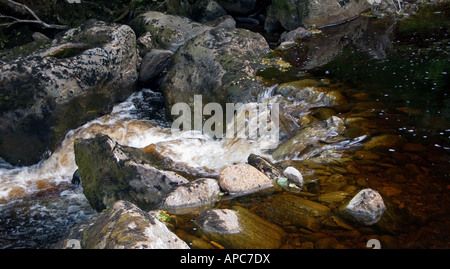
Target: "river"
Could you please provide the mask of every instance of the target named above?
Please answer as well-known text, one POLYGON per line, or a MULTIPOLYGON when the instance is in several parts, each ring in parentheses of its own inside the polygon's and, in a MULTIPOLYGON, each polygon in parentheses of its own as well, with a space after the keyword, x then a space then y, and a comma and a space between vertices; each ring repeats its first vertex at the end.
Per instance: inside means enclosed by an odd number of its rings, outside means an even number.
MULTIPOLYGON (((449 55, 450 47, 448 11, 447 7, 443 10, 431 10, 411 19, 406 23, 394 24, 390 21, 371 18, 362 18, 338 27, 325 28, 293 49, 279 53, 292 67, 289 71, 273 77, 263 74, 268 82, 267 91, 261 102, 272 102, 283 98, 273 90, 279 84, 295 80, 308 79, 320 81, 345 96, 347 103, 334 107, 307 107, 302 116, 309 115, 319 119, 334 115, 346 120, 346 131, 343 136, 343 141, 363 140, 352 147, 325 148, 323 143, 311 144, 307 152, 279 160, 272 160, 282 167, 289 165, 299 167, 309 185, 307 196, 313 200, 325 192, 350 191, 365 187, 375 188, 406 216, 403 229, 392 228, 389 232, 375 228, 359 227, 353 230, 336 224, 326 224, 323 231, 312 233, 286 223, 277 223, 288 233, 283 248, 319 248, 318 239, 329 238, 328 247, 364 248, 368 237, 382 238, 384 244, 392 248, 449 248, 449 244, 450 140, 449 55), (370 140, 362 138, 379 136, 392 133, 405 139, 400 147, 389 147, 386 153, 362 147, 370 140), (323 163, 317 162, 317 154, 326 159, 323 163), (352 163, 340 162, 346 158, 353 159, 352 163), (434 19, 430 26, 430 17, 434 19)), ((147 89, 141 89, 126 101, 116 105, 111 113, 69 132, 59 148, 39 164, 27 167, 14 167, 0 159, 0 248, 48 248, 57 241, 75 224, 95 214, 83 194, 81 186, 74 186, 70 182, 77 167, 74 160, 73 143, 75 139, 94 137, 98 133, 107 134, 119 144, 140 148, 156 143, 164 143, 166 149, 162 155, 195 168, 205 167, 218 171, 229 164, 246 161, 251 153, 271 158, 263 139, 255 141, 243 140, 233 143, 222 140, 215 140, 201 134, 194 139, 184 132, 174 137, 170 131, 170 122, 165 118, 163 94, 147 89)), ((270 209, 270 197, 252 196, 221 201, 217 207, 243 206, 264 217, 270 209)), ((197 236, 192 220, 193 216, 179 216, 177 228, 197 236)), ((280 144, 286 141, 288 137, 281 136, 280 144)))

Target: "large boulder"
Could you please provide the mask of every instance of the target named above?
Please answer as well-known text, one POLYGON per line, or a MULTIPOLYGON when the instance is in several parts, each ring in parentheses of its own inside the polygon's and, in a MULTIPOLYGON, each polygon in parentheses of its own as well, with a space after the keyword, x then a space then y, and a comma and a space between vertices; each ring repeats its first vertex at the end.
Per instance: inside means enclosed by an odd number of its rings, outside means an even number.
POLYGON ((130 24, 138 37, 142 36, 145 34, 150 33, 153 47, 158 49, 169 50, 173 52, 177 51, 179 47, 192 38, 208 30, 214 28, 194 21, 188 18, 175 15, 166 14, 155 11, 149 11, 135 18, 130 24))
POLYGON ((110 24, 93 21, 89 21, 79 28, 69 30, 51 43, 42 44, 35 49, 20 56, 15 52, 7 54, 0 61, 0 157, 15 165, 27 165, 39 162, 46 151, 56 149, 68 130, 73 129, 93 119, 110 112, 114 103, 125 99, 134 91, 138 76, 137 68, 136 38, 132 29, 126 25, 110 24))
POLYGON ((262 35, 243 29, 234 29, 214 28, 199 35, 185 43, 176 53, 174 62, 162 83, 162 88, 170 111, 173 105, 179 102, 191 104, 196 94, 202 95, 203 104, 214 102, 221 104, 224 108, 226 103, 234 103, 254 100, 257 95, 263 88, 263 84, 254 78, 259 66, 258 59, 269 51, 269 47, 262 35))
POLYGON ((108 207, 113 205, 117 200, 125 200, 133 203, 145 210, 157 209, 165 196, 176 186, 184 183, 188 183, 188 180, 174 172, 161 170, 154 167, 154 161, 142 151, 134 148, 122 146, 105 135, 99 135, 94 138, 75 141, 74 145, 75 159, 82 180, 83 192, 91 205, 96 211, 101 211, 108 207))
POLYGON ((367 0, 347 0, 343 1, 327 0, 274 0, 268 9, 265 27, 267 31, 273 30, 280 25, 285 29, 290 31, 302 26, 306 28, 315 27, 319 27, 342 22, 350 19, 371 8, 367 0))
POLYGON ((117 201, 108 209, 93 217, 86 221, 76 225, 71 229, 68 235, 53 247, 66 249, 68 248, 91 249, 189 249, 188 245, 168 229, 164 223, 154 216, 148 213, 143 211, 133 204, 125 201, 117 201))

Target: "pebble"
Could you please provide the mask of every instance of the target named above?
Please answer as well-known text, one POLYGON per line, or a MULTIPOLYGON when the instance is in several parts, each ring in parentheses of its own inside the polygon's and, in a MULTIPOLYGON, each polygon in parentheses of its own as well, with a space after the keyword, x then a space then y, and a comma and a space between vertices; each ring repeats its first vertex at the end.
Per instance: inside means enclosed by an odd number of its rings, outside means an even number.
POLYGON ((300 188, 302 188, 304 183, 303 177, 300 171, 299 171, 295 168, 291 166, 289 166, 283 171, 283 175, 288 178, 289 181, 293 183, 300 188))

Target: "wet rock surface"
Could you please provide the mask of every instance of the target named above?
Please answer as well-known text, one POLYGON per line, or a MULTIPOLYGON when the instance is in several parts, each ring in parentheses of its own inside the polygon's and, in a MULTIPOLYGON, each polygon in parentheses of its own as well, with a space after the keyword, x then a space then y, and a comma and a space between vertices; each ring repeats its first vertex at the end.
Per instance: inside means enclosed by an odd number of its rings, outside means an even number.
MULTIPOLYGON (((214 172, 206 179, 186 164, 173 162, 163 154, 171 153, 168 145, 180 146, 179 141, 156 142, 143 149, 125 147, 106 137, 76 141, 75 146, 81 186, 66 186, 62 189, 85 188, 85 194, 100 213, 74 229, 68 238, 78 240, 83 248, 185 248, 183 241, 193 248, 315 248, 319 249, 366 248, 370 239, 379 239, 383 248, 448 248, 448 188, 447 179, 449 126, 444 117, 446 109, 439 110, 439 116, 433 115, 433 109, 406 97, 403 90, 401 100, 389 99, 397 94, 394 89, 405 88, 414 92, 414 86, 423 82, 414 78, 414 84, 380 86, 370 89, 371 77, 362 71, 351 77, 350 82, 339 76, 363 62, 377 67, 371 71, 388 69, 387 73, 379 73, 397 82, 404 74, 392 77, 390 68, 398 59, 386 57, 394 47, 388 37, 393 33, 392 28, 382 30, 379 35, 366 34, 366 30, 378 32, 367 18, 356 19, 338 27, 306 32, 301 28, 284 36, 288 40, 265 59, 278 74, 261 80, 253 75, 261 63, 260 58, 241 59, 253 49, 249 43, 263 44, 240 29, 234 29, 232 18, 226 23, 228 30, 211 29, 217 22, 209 22, 199 35, 182 36, 198 25, 189 19, 186 32, 173 30, 167 39, 163 25, 169 25, 180 18, 154 14, 170 21, 162 23, 147 17, 143 25, 153 25, 158 30, 143 28, 139 41, 140 57, 163 48, 173 49, 175 57, 184 58, 186 64, 209 62, 223 67, 217 74, 236 73, 246 77, 231 84, 241 88, 271 86, 269 101, 279 102, 282 108, 280 145, 266 159, 250 154, 244 169, 236 169, 226 181, 214 172), (195 44, 204 48, 197 53, 193 48, 185 49, 201 35, 218 40, 198 39, 195 44), (226 42, 247 46, 242 52, 228 46, 226 42), (231 56, 239 58, 237 63, 220 58, 230 52, 231 56), (335 56, 346 62, 337 68, 333 66, 335 56), (189 182, 172 171, 189 174, 189 182), (155 233, 163 235, 163 239, 154 244, 155 233), (213 52, 213 60, 200 57, 213 52), (219 51, 217 47, 227 47, 230 51, 219 51), (141 210, 166 209, 147 213, 141 210), (282 173, 288 169, 298 171, 293 173, 282 173), (365 78, 353 83, 357 76, 365 78), (267 187, 270 192, 259 192, 267 187), (271 190, 277 185, 283 189, 271 190), (181 213, 178 209, 190 209, 181 213)), ((40 216, 9 204, 6 211, 2 211, 2 227, 12 228, 0 241, 9 246, 20 227, 31 227, 40 216), (25 214, 14 222, 14 209, 25 214), (16 225, 29 216, 31 222, 16 225)), ((73 41, 56 45, 39 56, 45 58, 62 57, 60 49, 69 51, 70 59, 90 49, 73 41)), ((60 212, 53 219, 87 215, 86 203, 66 205, 68 217, 60 212)), ((160 67, 168 67, 164 60, 174 59, 171 50, 164 59, 147 68, 151 77, 161 75, 160 67)), ((36 186, 45 190, 35 195, 54 195, 59 187, 41 179, 36 186)), ((437 77, 445 72, 443 62, 423 68, 437 77)), ((8 197, 23 199, 24 185, 12 189, 8 197)), ((427 49, 426 60, 442 49, 436 42, 427 49)), ((45 208, 44 218, 53 213, 55 206, 50 202, 45 208)), ((57 248, 70 247, 74 242, 66 239, 57 248)), ((167 84, 174 83, 189 75, 184 73, 167 84)), ((38 247, 38 244, 20 242, 21 246, 38 247)), ((1 162, 1 166, 9 170, 11 165, 1 162)), ((50 238, 54 238, 62 232, 58 229, 50 238)), ((446 10, 432 13, 439 17, 446 10)), ((273 15, 267 19, 280 23, 273 15)), ((242 5, 245 1, 227 1, 242 5)), ((199 77, 211 69, 202 69, 199 77)), ((213 88, 224 83, 216 81, 213 88)), ((224 75, 221 80, 232 80, 224 75)), ((264 77, 268 73, 256 72, 264 77)), ((46 222, 38 228, 45 229, 46 222)), ((414 96, 422 101, 419 93, 414 96)), ((254 93, 253 98, 262 98, 254 93)))
POLYGON ((168 229, 164 223, 148 213, 143 211, 136 206, 129 202, 123 201, 116 201, 111 207, 83 223, 79 224, 72 228, 66 238, 55 244, 54 248, 63 249, 77 248, 82 249, 189 249, 188 245, 168 229))
POLYGON ((329 0, 311 1, 285 0, 274 0, 267 10, 268 16, 265 27, 266 30, 270 30, 276 27, 277 21, 285 29, 291 31, 301 26, 306 27, 319 27, 342 22, 352 18, 369 9, 370 9, 370 4, 366 1, 353 1, 337 2, 329 0))
POLYGON ((219 198, 220 192, 220 188, 217 180, 209 178, 205 178, 203 179, 198 179, 189 183, 182 185, 178 186, 167 195, 163 200, 162 204, 160 208, 171 211, 178 212, 187 212, 193 208, 198 208, 206 206, 213 205, 219 198))
POLYGON ((235 206, 231 209, 214 209, 206 211, 199 216, 195 221, 203 233, 213 240, 226 247, 231 247, 241 249, 272 249, 280 247, 285 232, 277 226, 263 219, 244 208, 235 206))
POLYGON ((47 150, 55 150, 64 137, 66 132, 80 126, 90 120, 110 112, 113 103, 124 100, 134 91, 137 80, 137 66, 136 37, 133 31, 129 26, 116 24, 108 24, 103 22, 89 21, 78 29, 71 29, 42 48, 19 57, 5 59, 1 59, 0 86, 2 89, 0 107, 1 112, 0 156, 10 163, 17 165, 28 165, 36 163, 41 160, 47 150))
POLYGON ((366 225, 371 225, 377 223, 381 218, 383 214, 386 209, 384 202, 381 196, 378 192, 371 189, 364 189, 359 192, 345 205, 340 209, 343 215, 348 215, 357 221, 362 223, 366 225))
POLYGON ((229 166, 222 170, 219 176, 219 183, 221 187, 232 195, 239 195, 252 193, 275 187, 274 186, 273 181, 261 172, 252 166, 244 163, 229 166))
POLYGON ((148 210, 156 208, 162 200, 164 196, 170 192, 172 188, 180 184, 189 182, 185 178, 173 172, 160 170, 153 166, 150 159, 142 152, 136 149, 123 147, 118 144, 107 136, 97 136, 96 138, 78 141, 74 144, 76 162, 79 168, 79 173, 82 179, 83 190, 87 199, 95 210, 101 211, 110 206, 118 200, 125 200, 134 203, 140 207, 148 210))
POLYGON ((173 105, 180 102, 189 104, 193 102, 195 94, 201 94, 204 104, 213 102, 223 104, 230 102, 236 103, 249 101, 254 99, 253 95, 263 91, 263 84, 254 78, 260 62, 254 62, 267 53, 269 48, 267 43, 261 35, 244 29, 234 29, 214 28, 197 36, 181 46, 175 55, 175 59, 162 83, 162 88, 170 111, 173 105))

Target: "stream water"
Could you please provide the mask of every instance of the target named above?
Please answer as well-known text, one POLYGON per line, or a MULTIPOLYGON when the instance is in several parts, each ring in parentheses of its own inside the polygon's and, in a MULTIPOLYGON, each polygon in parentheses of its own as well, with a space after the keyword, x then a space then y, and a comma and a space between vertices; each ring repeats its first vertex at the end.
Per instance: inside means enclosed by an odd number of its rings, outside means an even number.
MULTIPOLYGON (((273 77, 267 76, 268 90, 260 102, 273 102, 282 98, 273 89, 281 83, 306 79, 322 81, 327 88, 339 92, 346 100, 345 104, 331 107, 309 107, 297 118, 304 121, 308 115, 320 120, 333 115, 345 120, 346 130, 339 142, 358 140, 352 147, 325 147, 324 143, 311 143, 306 154, 274 161, 279 167, 296 166, 309 184, 306 192, 297 194, 318 201, 321 194, 340 191, 348 192, 367 187, 376 189, 388 203, 400 212, 402 228, 350 227, 337 222, 324 224, 323 230, 314 232, 286 223, 276 223, 287 232, 282 248, 364 248, 368 238, 379 238, 386 248, 450 248, 450 197, 450 102, 449 93, 450 39, 448 35, 448 6, 441 9, 429 10, 402 23, 364 17, 340 26, 323 29, 294 48, 278 53, 292 68, 273 77), (384 151, 364 146, 370 138, 393 133, 403 138, 401 145, 388 144, 384 151)), ((176 161, 197 168, 205 167, 217 171, 229 164, 245 161, 251 153, 271 158, 271 151, 267 151, 263 139, 256 141, 240 140, 232 143, 199 135, 197 139, 181 134, 175 137, 170 133, 170 123, 165 119, 163 95, 148 89, 143 89, 124 102, 115 106, 112 113, 92 121, 68 133, 60 148, 40 163, 29 167, 13 167, 0 159, 0 248, 48 248, 65 234, 71 226, 95 214, 82 192, 82 188, 69 183, 77 167, 74 160, 73 143, 76 138, 92 138, 99 133, 106 134, 121 144, 141 148, 154 143, 165 145, 164 155, 176 161)), ((264 218, 270 208, 271 196, 253 195, 219 202, 218 207, 242 206, 264 218)), ((192 223, 195 214, 172 216, 173 228, 201 238, 192 223)), ((281 144, 288 138, 281 136, 281 144)))

